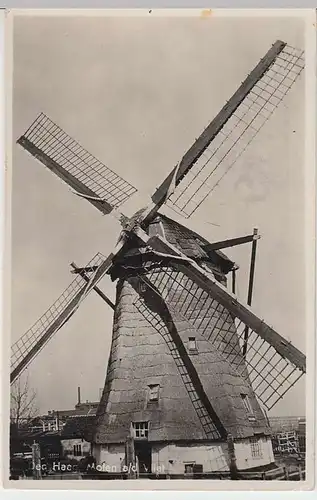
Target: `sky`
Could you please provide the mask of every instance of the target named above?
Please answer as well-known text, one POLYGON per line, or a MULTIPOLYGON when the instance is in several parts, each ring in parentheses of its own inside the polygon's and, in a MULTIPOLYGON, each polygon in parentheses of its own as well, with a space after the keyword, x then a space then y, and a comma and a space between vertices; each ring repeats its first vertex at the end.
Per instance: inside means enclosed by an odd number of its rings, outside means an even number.
MULTIPOLYGON (((152 193, 274 42, 279 38, 298 48, 304 48, 304 22, 294 18, 207 18, 45 17, 16 16, 14 22, 13 79, 12 218, 12 342, 16 341, 50 306, 72 280, 69 263, 84 265, 99 251, 106 255, 113 249, 120 229, 119 223, 110 216, 103 216, 86 201, 73 195, 69 188, 15 142, 40 112, 44 112, 95 156, 138 188, 140 192, 121 209, 128 214, 144 205, 152 193)), ((305 353, 304 175, 304 80, 302 76, 258 136, 209 198, 189 221, 183 220, 166 207, 165 213, 194 229, 211 241, 250 234, 256 226, 261 236, 258 246, 253 303, 255 312, 305 353)), ((95 294, 91 293, 67 325, 60 330, 28 368, 29 385, 37 392, 37 404, 40 411, 72 408, 77 401, 77 386, 81 387, 82 400, 97 400, 104 383, 112 332, 112 310, 95 294)), ((305 385, 302 379, 272 411, 270 415, 301 415, 305 413, 305 385)), ((237 294, 246 301, 250 247, 240 246, 226 252, 240 267, 237 277, 237 294)), ((110 298, 115 298, 115 285, 107 276, 100 286, 110 298)))

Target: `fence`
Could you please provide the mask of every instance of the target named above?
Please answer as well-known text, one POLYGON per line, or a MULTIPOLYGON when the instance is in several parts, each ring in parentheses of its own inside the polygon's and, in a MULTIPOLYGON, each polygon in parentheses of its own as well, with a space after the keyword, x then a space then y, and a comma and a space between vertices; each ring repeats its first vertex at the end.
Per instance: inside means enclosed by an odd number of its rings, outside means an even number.
MULTIPOLYGON (((260 480, 269 481, 303 481, 306 477, 305 469, 300 466, 291 468, 285 467, 281 467, 268 471, 263 472, 259 471, 255 472, 251 471, 238 472, 236 480, 251 480, 255 481, 260 480)), ((221 472, 215 472, 180 474, 165 474, 143 473, 139 474, 139 479, 166 480, 177 480, 182 479, 186 480, 190 479, 201 480, 232 480, 230 476, 230 472, 221 472)), ((125 473, 109 473, 105 472, 97 473, 92 474, 67 473, 51 474, 42 477, 42 479, 51 480, 105 480, 127 480, 129 476, 125 473)), ((21 477, 21 479, 35 479, 32 477, 21 477)), ((19 479, 17 477, 11 479, 19 479)))
POLYGON ((280 455, 278 456, 289 455, 295 455, 304 454, 306 450, 306 436, 295 431, 296 432, 288 432, 280 433, 276 434, 271 437, 274 455, 280 455))
MULTIPOLYGON (((238 472, 235 480, 260 480, 265 481, 269 480, 280 481, 303 481, 306 477, 305 469, 301 465, 289 467, 285 466, 266 471, 244 471, 238 472)), ((140 473, 138 476, 139 479, 166 480, 177 480, 182 479, 186 480, 190 479, 201 480, 232 480, 231 473, 228 471, 219 471, 215 472, 196 473, 178 474, 168 474, 140 473)), ((83 474, 81 479, 94 480, 113 480, 128 479, 127 473, 113 473, 99 472, 101 473, 87 474, 83 474)))

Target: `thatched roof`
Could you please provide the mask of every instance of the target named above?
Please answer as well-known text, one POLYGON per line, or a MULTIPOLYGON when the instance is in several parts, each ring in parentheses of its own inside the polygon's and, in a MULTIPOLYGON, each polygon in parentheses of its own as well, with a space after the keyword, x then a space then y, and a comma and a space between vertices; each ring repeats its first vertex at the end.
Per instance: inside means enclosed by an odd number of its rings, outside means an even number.
MULTIPOLYGON (((135 304, 139 297, 137 290, 137 275, 144 256, 138 261, 138 250, 130 248, 128 252, 117 260, 112 271, 112 276, 120 278, 118 283, 112 342, 104 391, 97 413, 96 426, 93 440, 97 443, 113 443, 124 442, 129 432, 131 422, 150 421, 149 434, 149 441, 194 441, 207 439, 199 416, 193 405, 166 340, 138 309, 135 304), (152 384, 160 384, 159 403, 149 402, 147 398, 148 388, 152 384)), ((256 433, 265 434, 270 433, 264 416, 255 397, 248 379, 235 369, 230 358, 226 358, 223 354, 185 320, 180 317, 173 311, 173 321, 184 345, 188 346, 188 337, 195 337, 198 348, 197 353, 189 355, 214 410, 227 432, 232 434, 236 438, 248 438, 256 433), (250 422, 240 394, 248 395, 255 419, 250 422)), ((235 265, 220 252, 207 253, 203 248, 208 242, 192 231, 160 214, 148 229, 149 234, 157 233, 161 234, 185 254, 199 262, 209 263, 217 278, 222 277, 225 281, 225 274, 235 265)), ((237 337, 230 331, 230 349, 239 350, 237 337)), ((150 253, 147 258, 153 259, 150 253)))
POLYGON ((235 265, 224 253, 218 250, 212 251, 207 251, 206 247, 211 243, 192 230, 186 227, 162 214, 158 214, 157 218, 150 224, 149 231, 150 231, 151 225, 158 224, 162 224, 164 235, 164 237, 178 249, 187 256, 199 260, 207 261, 225 274, 229 272, 235 265))
POLYGON ((92 433, 94 426, 96 417, 92 415, 93 416, 89 416, 84 416, 69 417, 64 426, 61 432, 61 439, 67 439, 82 438, 90 441, 92 437, 92 433))
MULTIPOLYGON (((168 347, 162 337, 155 329, 138 311, 133 304, 138 296, 131 285, 127 281, 118 283, 118 296, 112 344, 105 388, 97 414, 97 425, 94 440, 98 443, 123 442, 127 436, 132 421, 151 421, 149 439, 153 441, 196 440, 206 439, 202 427, 168 347), (146 402, 147 385, 160 384, 160 395, 158 407, 146 402)), ((227 431, 237 438, 251 436, 255 433, 269 433, 264 418, 250 386, 217 351, 212 351, 209 342, 188 328, 188 323, 176 321, 177 327, 185 346, 189 336, 196 336, 199 353, 192 356, 192 360, 213 407, 227 431), (250 422, 242 401, 241 394, 248 394, 256 418, 255 422, 250 422)))
MULTIPOLYGON (((204 262, 210 269, 214 271, 216 279, 220 278, 225 282, 225 275, 234 268, 237 268, 236 264, 232 261, 222 252, 218 250, 206 250, 210 243, 205 239, 192 230, 186 227, 162 214, 157 214, 156 218, 147 225, 145 229, 150 236, 154 234, 159 234, 165 238, 179 250, 187 256, 194 259, 200 263, 204 262)), ((114 264, 109 271, 110 276, 114 281, 118 276, 118 269, 117 264, 120 264, 128 257, 136 255, 137 251, 137 245, 133 245, 129 239, 118 253, 114 260, 114 264)))

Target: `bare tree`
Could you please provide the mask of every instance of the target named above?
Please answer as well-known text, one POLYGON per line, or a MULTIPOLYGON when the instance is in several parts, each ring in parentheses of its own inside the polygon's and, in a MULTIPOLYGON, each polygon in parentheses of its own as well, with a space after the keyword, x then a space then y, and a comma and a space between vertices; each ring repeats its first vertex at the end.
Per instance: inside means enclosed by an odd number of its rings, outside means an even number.
POLYGON ((29 421, 37 415, 38 410, 36 406, 36 392, 29 387, 28 379, 27 377, 24 383, 23 383, 20 376, 14 383, 11 387, 10 420, 11 424, 15 425, 17 429, 21 427, 21 425, 28 423, 29 421))

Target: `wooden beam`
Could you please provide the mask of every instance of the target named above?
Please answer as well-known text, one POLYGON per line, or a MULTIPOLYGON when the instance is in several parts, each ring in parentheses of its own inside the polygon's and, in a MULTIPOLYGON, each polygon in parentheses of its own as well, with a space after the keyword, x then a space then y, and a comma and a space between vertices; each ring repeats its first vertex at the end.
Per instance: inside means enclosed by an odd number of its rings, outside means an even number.
POLYGON ((158 251, 163 252, 172 256, 181 257, 186 260, 186 264, 179 260, 174 260, 171 256, 170 265, 192 279, 197 285, 208 293, 212 298, 216 300, 273 347, 283 357, 287 359, 297 367, 301 371, 306 372, 306 356, 289 342, 276 332, 273 328, 268 325, 255 314, 248 305, 239 300, 224 286, 215 279, 212 274, 206 271, 193 261, 177 250, 173 245, 157 236, 149 238, 143 230, 139 228, 136 233, 143 242, 158 251))
MULTIPOLYGON (((256 237, 258 234, 258 230, 254 229, 253 233, 254 237, 252 244, 251 255, 250 268, 249 277, 248 292, 247 303, 250 307, 252 303, 253 288, 254 282, 255 265, 256 259, 257 241, 256 237)), ((249 330, 247 326, 246 325, 244 333, 244 337, 243 350, 242 349, 243 356, 246 356, 247 350, 247 346, 249 330)))
POLYGON ((93 266, 79 267, 77 266, 73 263, 71 263, 71 265, 73 268, 74 269, 70 272, 73 274, 80 274, 84 273, 84 274, 88 273, 95 272, 98 267, 97 265, 93 266))
MULTIPOLYGON (((42 163, 67 184, 72 187, 75 191, 88 196, 96 197, 96 193, 95 193, 79 180, 76 178, 51 158, 38 148, 30 141, 24 136, 21 136, 17 141, 18 145, 19 144, 42 163)), ((101 212, 105 215, 110 213, 113 209, 111 205, 105 201, 98 201, 86 198, 87 200, 101 212)))
POLYGON ((236 292, 236 270, 234 267, 232 270, 232 293, 235 294, 236 292))
POLYGON ((253 290, 254 280, 255 266, 256 260, 257 240, 258 230, 254 229, 253 235, 254 235, 251 252, 250 273, 249 280, 248 293, 247 304, 251 307, 253 290))
POLYGON ((167 193, 173 179, 175 173, 175 169, 178 169, 175 181, 177 186, 182 179, 220 131, 241 103, 251 91, 254 86, 267 71, 274 62, 279 53, 284 49, 286 43, 282 41, 276 41, 270 49, 251 72, 217 115, 185 154, 180 163, 179 167, 175 167, 151 197, 158 209, 164 203, 167 193))
POLYGON ((236 458, 234 441, 233 437, 231 433, 229 433, 227 437, 227 445, 229 460, 229 464, 230 476, 231 480, 237 480, 238 478, 238 471, 236 458))
POLYGON ((127 475, 128 479, 137 479, 138 472, 136 467, 136 463, 135 446, 133 428, 132 423, 131 423, 129 435, 127 436, 125 444, 125 463, 127 470, 127 475))
POLYGON ((42 473, 41 475, 42 467, 41 456, 40 445, 34 441, 32 445, 31 444, 32 454, 33 478, 34 480, 38 480, 42 479, 42 473))
POLYGON ((206 252, 211 251, 219 250, 225 248, 227 248, 243 244, 252 242, 256 239, 260 239, 260 235, 256 234, 257 235, 253 234, 247 236, 235 238, 207 244, 202 247, 206 252))
MULTIPOLYGON (((10 378, 10 383, 13 383, 15 380, 37 354, 52 337, 70 318, 75 311, 86 290, 86 286, 83 286, 61 313, 53 322, 21 361, 11 373, 10 378)), ((105 274, 109 268, 112 262, 113 254, 110 254, 106 260, 101 265, 96 274, 93 278, 91 284, 91 290, 105 274)))
MULTIPOLYGON (((115 304, 96 286, 94 286, 93 289, 114 311, 115 308, 115 304)), ((71 267, 83 278, 86 283, 88 283, 90 280, 85 273, 83 269, 79 271, 80 268, 77 267, 75 263, 71 263, 71 267)))

